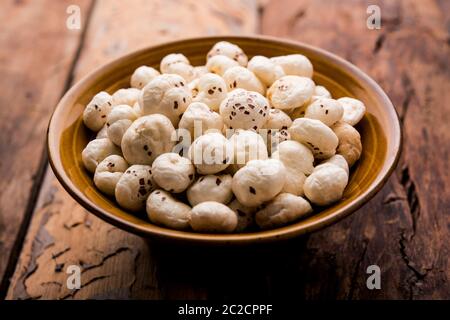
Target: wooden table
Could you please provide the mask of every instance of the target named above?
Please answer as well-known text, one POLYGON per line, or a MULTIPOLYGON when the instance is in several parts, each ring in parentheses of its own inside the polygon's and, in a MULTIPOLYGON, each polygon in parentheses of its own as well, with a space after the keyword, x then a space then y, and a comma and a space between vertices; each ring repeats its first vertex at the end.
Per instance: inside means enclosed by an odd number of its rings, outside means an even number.
POLYGON ((246 0, 241 1, 91 0, 3 0, 0 5, 0 75, 0 153, 0 261, 1 297, 9 299, 70 299, 103 298, 171 299, 251 297, 287 297, 299 299, 450 299, 450 188, 449 184, 450 122, 450 0, 409 1, 370 1, 381 7, 382 25, 381 30, 369 30, 366 25, 368 3, 362 0, 338 1, 277 0, 268 1, 246 0), (127 52, 156 43, 192 36, 219 34, 255 34, 265 34, 294 39, 315 45, 342 56, 364 70, 383 87, 394 103, 401 117, 404 140, 402 159, 395 173, 379 194, 358 212, 327 229, 282 245, 234 250, 181 250, 149 242, 111 226, 85 211, 59 185, 48 166, 45 150, 46 127, 51 113, 60 98, 76 81, 96 67, 127 52), (71 263, 82 266, 82 288, 75 291, 66 288, 66 269, 71 263), (80 7, 82 27, 79 31, 66 28, 67 7, 73 4, 80 7), (366 285, 367 267, 374 264, 381 268, 381 290, 369 290, 366 285))

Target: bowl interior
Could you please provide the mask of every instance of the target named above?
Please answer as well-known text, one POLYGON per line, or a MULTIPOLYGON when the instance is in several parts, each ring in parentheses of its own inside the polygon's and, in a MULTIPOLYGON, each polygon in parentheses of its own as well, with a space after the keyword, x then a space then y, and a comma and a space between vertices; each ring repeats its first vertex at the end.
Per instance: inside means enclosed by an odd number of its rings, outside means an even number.
POLYGON ((397 115, 390 101, 378 86, 358 69, 350 64, 324 51, 301 44, 265 38, 223 37, 218 38, 213 37, 180 41, 142 50, 119 59, 95 71, 77 84, 68 92, 57 107, 50 123, 48 141, 50 161, 58 178, 69 193, 83 206, 100 217, 122 228, 136 233, 166 238, 200 242, 243 243, 258 240, 271 240, 291 237, 323 227, 354 211, 375 194, 385 181, 396 163, 401 139, 397 115), (345 96, 354 97, 363 101, 367 107, 367 114, 357 126, 362 138, 363 150, 361 158, 351 170, 350 179, 342 200, 332 206, 321 208, 308 218, 287 226, 272 230, 230 235, 200 234, 187 231, 177 231, 155 226, 148 221, 144 214, 138 215, 124 211, 110 198, 99 192, 94 185, 92 177, 82 166, 81 151, 94 136, 83 124, 81 116, 85 106, 97 92, 104 90, 111 93, 120 88, 128 87, 131 74, 140 64, 159 68, 159 61, 167 54, 177 52, 185 54, 193 65, 204 65, 207 51, 220 39, 224 39, 235 43, 241 47, 249 57, 256 55, 274 56, 298 53, 306 55, 314 65, 314 81, 328 89, 334 98, 345 96))

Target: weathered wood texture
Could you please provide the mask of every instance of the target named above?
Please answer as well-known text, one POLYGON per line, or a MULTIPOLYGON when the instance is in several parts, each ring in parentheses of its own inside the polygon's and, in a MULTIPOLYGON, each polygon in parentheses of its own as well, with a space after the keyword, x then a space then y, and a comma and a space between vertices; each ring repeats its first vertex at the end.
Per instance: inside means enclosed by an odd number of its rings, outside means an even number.
POLYGON ((1 2, 0 17, 1 24, 0 41, 0 133, 0 173, 2 177, 0 184, 0 279, 4 279, 0 291, 4 292, 7 288, 9 274, 14 270, 14 262, 17 257, 38 191, 33 185, 41 180, 46 164, 44 153, 46 127, 52 110, 66 89, 65 85, 80 42, 81 31, 66 29, 66 8, 71 4, 76 4, 83 10, 87 10, 91 0, 61 1, 44 0, 40 1, 17 1, 7 0, 1 2))
MULTIPOLYGON (((173 291, 169 285, 162 290, 154 274, 158 264, 152 255, 151 249, 143 239, 124 232, 105 223, 83 210, 60 186, 49 169, 48 170, 18 265, 7 298, 79 298, 114 297, 119 298, 204 297, 203 293, 199 292, 187 285, 184 290, 182 284, 173 283, 173 291), (74 293, 65 287, 65 269, 70 263, 83 266, 82 289, 74 293)), ((75 79, 78 79, 99 65, 131 50, 168 40, 191 36, 237 33, 246 34, 255 32, 257 27, 257 6, 255 1, 137 1, 103 0, 95 4, 80 57, 75 69, 75 79)))
POLYGON ((403 156, 397 171, 382 192, 361 210, 344 221, 310 237, 304 256, 309 257, 302 269, 308 279, 303 291, 306 298, 330 297, 345 298, 450 298, 450 263, 449 259, 450 219, 449 160, 450 142, 450 132, 448 128, 450 95, 449 45, 448 22, 450 14, 448 1, 372 1, 381 7, 382 30, 370 30, 366 28, 366 1, 272 1, 265 9, 262 20, 262 33, 288 37, 316 45, 342 56, 367 72, 384 88, 393 101, 401 117, 404 136, 403 156), (382 290, 369 291, 366 287, 364 274, 367 265, 378 264, 382 272, 382 290), (284 7, 290 10, 277 10, 284 7))
POLYGON ((82 209, 61 188, 50 172, 46 177, 8 295, 9 299, 62 298, 222 298, 240 297, 284 297, 309 299, 450 298, 449 266, 450 208, 448 157, 450 146, 448 125, 449 94, 449 68, 448 1, 373 1, 380 6, 383 20, 381 30, 367 30, 366 2, 361 0, 345 1, 272 0, 260 2, 260 11, 253 1, 218 2, 196 1, 97 1, 89 26, 80 59, 77 63, 75 77, 79 78, 95 66, 129 50, 161 41, 193 35, 224 33, 246 33, 257 32, 295 39, 316 45, 336 53, 353 62, 377 80, 393 100, 401 116, 404 134, 404 148, 401 164, 384 189, 360 211, 330 228, 291 242, 262 248, 244 248, 233 250, 182 249, 151 243, 106 224, 82 209), (65 269, 70 263, 83 266, 82 289, 74 292, 67 290, 65 269), (369 291, 366 286, 366 267, 373 264, 380 266, 382 273, 381 290, 369 291))

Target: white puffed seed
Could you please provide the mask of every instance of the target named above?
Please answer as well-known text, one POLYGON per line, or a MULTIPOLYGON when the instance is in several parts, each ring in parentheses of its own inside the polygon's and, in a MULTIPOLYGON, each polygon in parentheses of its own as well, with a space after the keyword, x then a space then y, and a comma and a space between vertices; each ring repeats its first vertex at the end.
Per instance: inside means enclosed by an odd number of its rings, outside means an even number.
POLYGON ((173 53, 164 57, 161 61, 160 65, 160 69, 163 74, 176 74, 180 76, 188 82, 193 80, 196 76, 195 70, 193 66, 191 66, 189 61, 183 54, 177 53, 173 53))
POLYGON ((292 122, 291 118, 284 112, 282 110, 276 109, 269 109, 267 120, 263 128, 270 129, 286 130, 287 129, 291 126, 292 122))
POLYGON ((313 66, 309 59, 303 55, 299 54, 293 54, 289 55, 275 57, 272 57, 271 60, 276 64, 282 67, 286 75, 292 75, 305 77, 312 78, 313 72, 313 66))
POLYGON ((332 126, 333 125, 342 118, 344 110, 342 105, 337 100, 326 98, 319 98, 307 106, 305 112, 305 118, 315 119, 321 121, 328 126, 332 126))
POLYGON ((187 229, 189 225, 191 210, 189 206, 177 200, 169 193, 163 190, 157 189, 152 192, 148 197, 146 203, 146 210, 148 217, 152 223, 174 229, 181 230, 187 229))
POLYGON ((186 81, 181 76, 174 74, 163 74, 156 77, 143 88, 139 100, 143 115, 156 114, 162 114, 169 118, 175 127, 178 123, 182 114, 190 103, 192 99, 191 94, 186 81))
POLYGON ((169 192, 178 193, 182 192, 187 189, 194 179, 195 169, 190 160, 175 153, 165 153, 158 156, 154 161, 152 165, 153 178, 157 185, 169 192))
POLYGON ((339 98, 338 101, 342 104, 344 111, 343 115, 342 120, 343 121, 351 125, 352 126, 354 126, 363 118, 366 111, 366 107, 365 107, 364 103, 359 100, 353 98, 347 97, 342 97, 344 98, 339 98))
POLYGON ((255 218, 256 222, 261 229, 269 229, 283 226, 293 222, 307 215, 312 212, 312 207, 303 197, 294 195, 289 193, 281 193, 268 203, 264 207, 256 213, 255 218))
POLYGON ((226 204, 231 201, 233 195, 231 187, 232 181, 231 175, 227 174, 221 175, 210 175, 202 176, 188 188, 187 193, 187 197, 190 204, 194 206, 202 202, 209 201, 215 201, 221 203, 226 204))
POLYGON ((115 92, 112 96, 112 100, 113 106, 124 105, 133 106, 138 100, 141 93, 141 90, 134 88, 130 88, 126 89, 120 89, 115 92))
POLYGON ((134 72, 131 77, 130 83, 131 87, 139 89, 142 89, 143 87, 161 73, 155 69, 151 67, 145 66, 139 66, 134 72))
POLYGON ((349 174, 349 166, 347 162, 343 156, 338 154, 335 155, 323 161, 318 165, 314 168, 314 170, 318 170, 328 165, 334 165, 339 167, 345 170, 348 176, 349 174))
POLYGON ((220 132, 224 125, 222 118, 218 113, 211 110, 206 104, 199 102, 194 102, 189 105, 187 109, 184 113, 179 123, 179 129, 183 129, 188 130, 190 135, 191 139, 195 139, 209 130, 216 130, 220 132))
POLYGON ((199 174, 213 174, 221 171, 228 167, 229 163, 229 157, 230 147, 229 142, 221 133, 211 132, 203 135, 194 140, 188 151, 189 156, 192 162, 195 166, 199 174))
POLYGON ((239 88, 244 89, 249 91, 253 91, 263 95, 265 94, 265 87, 252 71, 244 67, 240 66, 232 67, 227 69, 223 75, 223 78, 225 81, 229 92, 239 88))
POLYGON ((211 109, 215 111, 219 111, 220 104, 227 96, 227 87, 225 82, 223 78, 215 74, 211 73, 206 73, 199 78, 196 82, 190 85, 192 90, 197 93, 193 99, 194 102, 200 102, 204 103, 211 109))
POLYGON ((361 137, 358 131, 353 127, 347 123, 342 121, 340 121, 331 128, 339 139, 339 144, 337 148, 336 152, 344 157, 350 167, 359 159, 362 153, 362 148, 361 137))
POLYGON ((95 139, 108 138, 107 129, 106 123, 102 128, 98 131, 95 139))
POLYGON ((199 78, 205 74, 208 73, 208 69, 207 69, 206 65, 202 66, 198 66, 194 67, 195 77, 198 78, 199 78))
POLYGON ((219 55, 223 55, 237 62, 242 66, 247 66, 248 58, 240 47, 236 45, 226 41, 220 41, 215 44, 207 54, 207 59, 208 61, 215 56, 219 55))
POLYGON ((121 155, 121 150, 113 144, 111 140, 107 138, 103 138, 99 139, 95 139, 89 142, 82 152, 82 160, 85 167, 90 172, 94 173, 98 164, 106 158, 107 156, 115 154, 117 155, 121 155))
POLYGON ((304 191, 307 198, 313 203, 322 206, 328 205, 341 199, 346 186, 348 182, 348 175, 346 171, 337 165, 328 164, 313 171, 311 175, 306 178, 304 186, 304 191))
POLYGON ((261 81, 266 87, 270 87, 274 82, 285 75, 284 71, 282 67, 276 64, 268 58, 263 56, 254 56, 248 63, 247 68, 255 74, 261 81))
POLYGON ((335 133, 327 126, 319 120, 303 118, 294 119, 292 126, 288 130, 292 139, 304 144, 313 152, 315 158, 320 159, 325 159, 330 157, 335 154, 338 143, 338 139, 335 133))
POLYGON ((191 212, 191 216, 190 225, 194 231, 205 232, 212 232, 227 233, 232 232, 236 229, 237 223, 237 217, 235 213, 229 208, 224 204, 212 201, 208 201, 200 203, 192 208, 191 212))
POLYGON ((266 160, 254 160, 250 161, 233 176, 232 189, 234 194, 240 203, 241 202, 244 206, 255 207, 275 197, 282 189, 286 180, 286 170, 281 161, 274 159, 268 159, 266 160))
POLYGON ((99 190, 108 195, 113 196, 115 192, 115 188, 119 179, 122 175, 128 168, 128 163, 121 156, 117 155, 110 155, 100 162, 95 171, 94 178, 94 183, 99 190))
POLYGON ((274 82, 267 92, 267 97, 274 108, 281 109, 288 109, 297 108, 302 106, 309 101, 313 94, 315 86, 314 82, 309 78, 289 75, 291 76, 285 76, 274 82))
POLYGON ((114 107, 108 115, 106 124, 107 128, 107 134, 109 138, 112 142, 118 146, 121 146, 122 137, 126 131, 131 125, 138 117, 138 116, 133 108, 127 105, 119 105, 114 107))
POLYGON ((129 128, 128 128, 123 136, 121 144, 123 154, 128 163, 133 164, 147 164, 151 165, 155 158, 162 153, 171 152, 175 144, 174 138, 175 130, 172 124, 168 118, 160 114, 154 114, 138 118, 129 128))
POLYGON ((231 129, 250 129, 257 130, 263 127, 267 120, 269 104, 266 98, 257 92, 247 91, 243 89, 238 89, 229 93, 226 99, 223 100, 220 107, 220 114, 222 117, 225 124, 231 129))
POLYGON ((316 85, 314 90, 313 97, 319 98, 318 97, 332 98, 331 93, 325 87, 320 85, 316 85))
POLYGON ((206 66, 209 72, 217 74, 221 76, 230 68, 232 67, 239 66, 239 63, 228 57, 223 55, 216 55, 208 59, 206 66))
POLYGON ((86 126, 91 130, 95 132, 99 131, 105 124, 107 116, 112 108, 112 97, 107 93, 102 91, 94 96, 92 100, 88 103, 83 113, 83 121, 86 126))
POLYGON ((291 193, 297 195, 304 195, 303 186, 307 175, 309 175, 313 170, 313 166, 314 158, 312 152, 304 145, 296 141, 288 140, 280 143, 276 151, 272 154, 272 158, 282 161, 287 171, 286 178, 286 182, 281 192, 291 193))
POLYGON ((256 211, 256 207, 248 207, 243 205, 236 199, 234 199, 230 204, 229 202, 228 207, 234 211, 236 213, 237 217, 237 226, 235 230, 235 232, 241 232, 247 229, 254 224, 254 216, 256 211))
POLYGON ((155 184, 152 178, 152 174, 151 167, 147 165, 131 165, 122 175, 117 183, 115 190, 115 196, 116 200, 122 208, 132 211, 137 211, 141 210, 145 207, 145 203, 148 196, 155 188, 155 184))
POLYGON ((229 167, 232 173, 234 173, 245 165, 248 161, 260 159, 260 160, 264 160, 268 158, 268 154, 266 145, 263 138, 257 133, 255 131, 238 129, 229 139, 231 148, 233 152, 233 156, 232 161, 229 167))

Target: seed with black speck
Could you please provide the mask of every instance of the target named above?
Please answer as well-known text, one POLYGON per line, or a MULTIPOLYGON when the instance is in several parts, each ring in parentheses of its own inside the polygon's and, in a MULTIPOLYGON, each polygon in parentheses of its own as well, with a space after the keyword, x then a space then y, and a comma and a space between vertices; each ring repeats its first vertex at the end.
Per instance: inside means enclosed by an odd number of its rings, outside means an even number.
POLYGON ((256 194, 256 190, 251 186, 249 188, 249 192, 253 194, 256 194))
POLYGON ((143 148, 145 151, 148 151, 148 145, 144 145, 143 148))
POLYGON ((216 180, 216 184, 219 186, 221 183, 222 182, 220 178, 217 178, 216 180))
POLYGON ((142 178, 139 180, 139 184, 141 185, 145 185, 145 180, 146 179, 142 178))
POLYGON ((178 107, 178 102, 176 101, 174 101, 174 109, 177 109, 178 107))
POLYGON ((329 110, 327 109, 325 112, 325 114, 328 114, 329 110))

